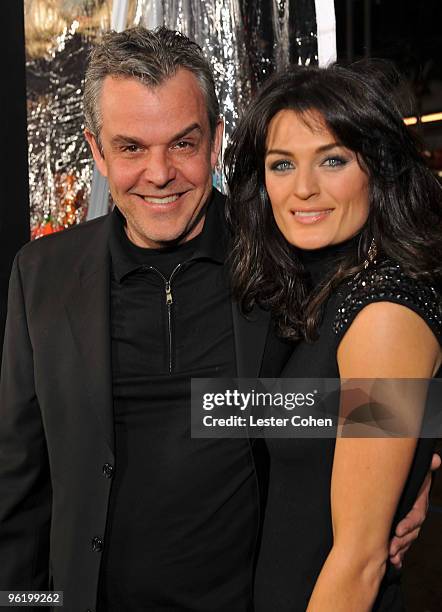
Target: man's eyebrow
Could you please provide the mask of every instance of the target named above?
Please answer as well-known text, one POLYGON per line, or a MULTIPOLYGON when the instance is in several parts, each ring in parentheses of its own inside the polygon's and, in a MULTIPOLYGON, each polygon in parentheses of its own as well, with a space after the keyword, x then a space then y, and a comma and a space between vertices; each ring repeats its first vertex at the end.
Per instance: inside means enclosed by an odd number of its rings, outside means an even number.
MULTIPOLYGON (((319 147, 315 150, 315 153, 322 153, 337 147, 343 147, 342 143, 337 142, 333 142, 319 147)), ((270 149, 266 151, 266 156, 274 154, 286 156, 291 156, 292 152, 286 150, 280 149, 270 149)))
POLYGON ((185 128, 181 131, 173 136, 170 140, 170 142, 174 142, 188 135, 195 130, 202 132, 201 126, 197 123, 196 122, 192 124, 185 128))
MULTIPOLYGON (((111 145, 113 146, 126 145, 130 144, 143 146, 143 141, 136 137, 128 135, 116 134, 111 140, 111 145)), ((196 130, 202 132, 201 126, 197 123, 193 123, 171 137, 170 142, 175 142, 188 135, 192 132, 196 130)))
POLYGON ((114 146, 121 145, 125 145, 129 144, 134 145, 141 145, 142 143, 138 138, 130 136, 131 135, 121 135, 119 134, 114 136, 111 140, 111 144, 114 146))

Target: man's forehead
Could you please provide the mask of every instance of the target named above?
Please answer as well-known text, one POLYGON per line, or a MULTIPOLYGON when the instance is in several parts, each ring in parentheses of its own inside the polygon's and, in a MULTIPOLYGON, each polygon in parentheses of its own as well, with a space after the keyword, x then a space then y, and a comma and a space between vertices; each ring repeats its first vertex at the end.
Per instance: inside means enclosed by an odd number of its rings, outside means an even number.
POLYGON ((100 103, 103 127, 119 134, 124 126, 124 134, 131 126, 139 128, 154 130, 158 128, 167 129, 172 133, 178 133, 193 124, 197 124, 204 133, 208 126, 208 118, 206 101, 196 78, 193 74, 186 70, 181 70, 158 86, 151 86, 143 83, 138 79, 109 75, 105 78, 102 89, 100 103))
MULTIPOLYGON (((180 106, 180 101, 184 95, 188 102, 192 101, 194 105, 202 105, 206 108, 206 102, 205 97, 198 80, 193 73, 185 69, 179 69, 175 74, 165 79, 158 84, 151 84, 144 81, 140 78, 123 75, 114 74, 108 75, 104 78, 101 93, 101 102, 107 104, 112 103, 113 98, 119 98, 130 94, 135 97, 148 103, 151 101, 159 100, 180 106), (180 94, 181 98, 177 98, 177 94, 180 94)), ((132 101, 127 97, 127 102, 132 101)))

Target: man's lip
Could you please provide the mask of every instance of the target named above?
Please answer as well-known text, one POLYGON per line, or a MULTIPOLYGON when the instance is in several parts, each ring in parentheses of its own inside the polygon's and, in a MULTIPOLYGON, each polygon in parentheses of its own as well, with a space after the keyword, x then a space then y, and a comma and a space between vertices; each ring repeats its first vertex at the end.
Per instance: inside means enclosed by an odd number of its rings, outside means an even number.
POLYGON ((184 193, 172 193, 174 194, 160 195, 152 195, 150 194, 146 195, 142 194, 138 194, 146 203, 150 203, 159 205, 163 205, 172 204, 178 200, 184 193))
POLYGON ((139 201, 141 200, 143 205, 153 210, 162 211, 168 211, 176 207, 180 206, 184 198, 189 190, 182 190, 184 191, 166 194, 145 194, 141 192, 132 191, 132 195, 136 197, 139 201))

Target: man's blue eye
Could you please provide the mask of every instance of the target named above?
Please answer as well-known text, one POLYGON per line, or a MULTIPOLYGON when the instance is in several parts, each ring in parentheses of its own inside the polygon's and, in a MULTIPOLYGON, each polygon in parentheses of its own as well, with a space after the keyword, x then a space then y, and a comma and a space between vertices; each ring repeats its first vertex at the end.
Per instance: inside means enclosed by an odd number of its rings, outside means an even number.
POLYGON ((188 141, 178 141, 174 146, 174 148, 181 149, 189 148, 190 147, 194 144, 188 141))
POLYGON ((138 145, 125 145, 122 150, 125 152, 128 152, 133 153, 138 151, 139 149, 138 145))

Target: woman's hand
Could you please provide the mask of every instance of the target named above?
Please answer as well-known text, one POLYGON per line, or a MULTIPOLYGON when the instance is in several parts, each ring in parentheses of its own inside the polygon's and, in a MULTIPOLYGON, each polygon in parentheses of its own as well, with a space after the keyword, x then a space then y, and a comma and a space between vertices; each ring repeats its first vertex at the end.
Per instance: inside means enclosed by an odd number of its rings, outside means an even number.
POLYGON ((389 553, 389 559, 396 569, 401 569, 404 556, 411 545, 417 538, 421 528, 426 518, 429 504, 429 495, 433 474, 440 467, 442 460, 438 454, 434 454, 432 460, 430 469, 420 490, 413 507, 403 520, 396 526, 395 535, 390 542, 389 553))

